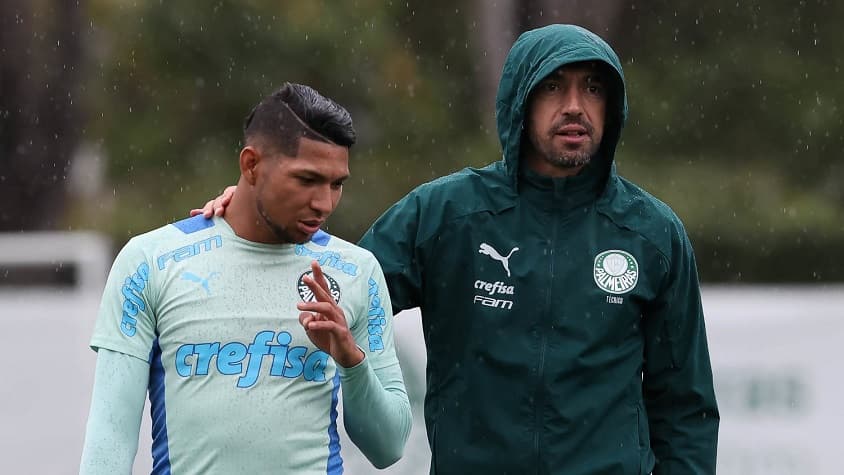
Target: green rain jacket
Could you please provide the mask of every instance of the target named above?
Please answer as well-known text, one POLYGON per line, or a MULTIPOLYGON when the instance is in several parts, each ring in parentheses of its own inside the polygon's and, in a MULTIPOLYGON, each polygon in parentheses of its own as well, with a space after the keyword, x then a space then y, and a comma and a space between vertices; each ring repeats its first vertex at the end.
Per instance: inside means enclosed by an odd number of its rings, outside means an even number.
POLYGON ((715 474, 718 420, 694 255, 682 223, 668 206, 616 174, 613 156, 627 112, 623 72, 618 58, 604 41, 581 27, 554 25, 522 34, 506 59, 497 97, 497 123, 504 159, 479 169, 468 168, 416 188, 381 216, 359 243, 374 253, 384 269, 395 311, 421 306, 428 361, 425 417, 432 458, 431 474, 553 474, 576 475, 619 474, 715 474), (528 93, 547 75, 564 64, 582 61, 604 61, 616 74, 607 112, 607 127, 598 156, 577 176, 559 179, 540 176, 518 167, 528 93))

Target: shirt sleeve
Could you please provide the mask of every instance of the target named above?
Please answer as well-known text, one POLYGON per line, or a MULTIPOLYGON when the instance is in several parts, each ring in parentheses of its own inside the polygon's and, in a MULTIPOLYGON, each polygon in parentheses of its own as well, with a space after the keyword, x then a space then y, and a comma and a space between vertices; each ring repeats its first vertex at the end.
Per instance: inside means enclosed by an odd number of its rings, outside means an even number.
POLYGON ((715 474, 718 431, 720 417, 715 397, 695 260, 688 238, 681 226, 673 244, 672 257, 668 264, 666 283, 654 306, 645 313, 643 320, 645 327, 645 365, 643 377, 643 391, 650 430, 651 445, 657 460, 653 475, 686 474, 702 475, 715 474))
POLYGON ((411 409, 395 350, 390 299, 380 267, 376 264, 368 279, 365 318, 357 318, 350 328, 355 340, 366 355, 361 363, 351 368, 338 367, 343 397, 344 426, 352 441, 376 468, 385 468, 401 458, 412 424, 411 409))
POLYGON ((143 411, 149 374, 149 365, 145 361, 129 355, 100 348, 97 357, 95 379, 80 468, 80 475, 95 475, 130 474, 138 446, 138 438, 143 411))
POLYGON ((103 294, 90 346, 95 350, 104 348, 123 353, 144 360, 148 360, 156 334, 154 299, 151 281, 153 270, 153 264, 144 254, 136 238, 131 240, 120 252, 113 263, 103 294))

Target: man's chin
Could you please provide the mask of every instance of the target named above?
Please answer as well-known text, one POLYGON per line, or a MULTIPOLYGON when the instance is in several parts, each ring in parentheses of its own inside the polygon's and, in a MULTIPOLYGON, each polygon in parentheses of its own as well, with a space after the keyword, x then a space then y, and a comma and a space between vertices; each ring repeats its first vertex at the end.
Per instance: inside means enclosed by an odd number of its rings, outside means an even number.
POLYGON ((592 156, 585 153, 581 154, 581 153, 576 154, 566 153, 553 158, 548 158, 550 163, 559 168, 570 169, 584 166, 590 163, 592 156))
POLYGON ((276 228, 274 228, 274 232, 280 243, 289 244, 304 244, 310 241, 315 233, 308 234, 299 232, 289 233, 276 228))
POLYGON ((316 232, 311 233, 301 232, 297 232, 293 238, 292 242, 296 244, 304 244, 311 241, 316 232))

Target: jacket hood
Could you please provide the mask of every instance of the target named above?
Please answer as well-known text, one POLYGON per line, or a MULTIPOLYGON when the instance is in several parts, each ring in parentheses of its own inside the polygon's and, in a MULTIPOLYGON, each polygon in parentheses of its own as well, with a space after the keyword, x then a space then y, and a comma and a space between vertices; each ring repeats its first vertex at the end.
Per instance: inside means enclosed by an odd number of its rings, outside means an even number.
POLYGON ((598 155, 578 176, 586 175, 605 180, 613 168, 613 158, 620 134, 627 117, 627 103, 625 83, 621 64, 616 54, 605 41, 593 33, 579 26, 555 24, 522 33, 512 47, 505 62, 496 98, 496 122, 507 172, 515 181, 519 167, 519 159, 527 102, 530 93, 539 82, 558 68, 567 64, 586 61, 598 61, 606 64, 615 74, 610 87, 611 94, 607 103, 606 126, 598 155))

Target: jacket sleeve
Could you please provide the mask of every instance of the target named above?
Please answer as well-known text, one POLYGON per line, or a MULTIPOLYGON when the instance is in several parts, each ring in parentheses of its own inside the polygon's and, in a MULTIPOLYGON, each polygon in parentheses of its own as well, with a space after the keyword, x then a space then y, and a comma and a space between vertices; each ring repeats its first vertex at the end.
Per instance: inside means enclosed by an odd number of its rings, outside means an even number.
POLYGON ((715 475, 718 429, 720 419, 715 397, 695 260, 689 240, 680 223, 672 240, 670 259, 666 260, 667 270, 665 282, 653 306, 644 313, 645 347, 645 362, 643 378, 643 391, 650 431, 651 445, 656 457, 655 475, 715 475))
POLYGON ((132 356, 102 348, 98 350, 90 413, 88 419, 80 469, 80 475, 119 474, 130 474, 138 445, 138 438, 146 394, 149 371, 149 363, 132 356))
POLYGON ((421 207, 416 193, 411 192, 385 212, 370 228, 357 244, 373 253, 380 264, 385 276, 392 303, 394 313, 407 309, 421 306, 422 278, 422 262, 419 258, 419 224, 421 207))

